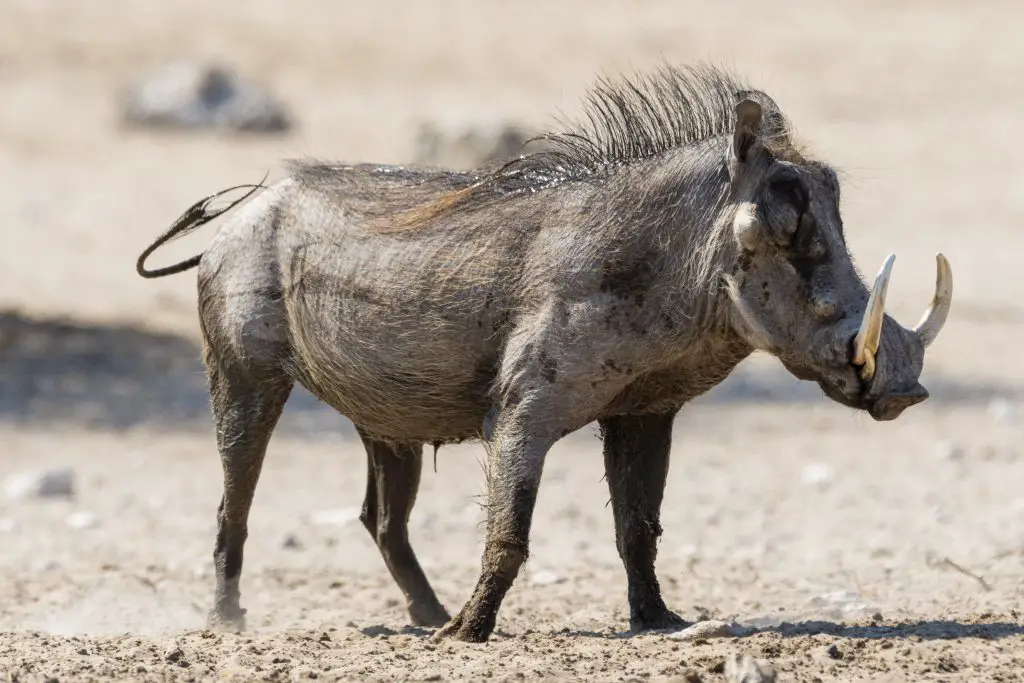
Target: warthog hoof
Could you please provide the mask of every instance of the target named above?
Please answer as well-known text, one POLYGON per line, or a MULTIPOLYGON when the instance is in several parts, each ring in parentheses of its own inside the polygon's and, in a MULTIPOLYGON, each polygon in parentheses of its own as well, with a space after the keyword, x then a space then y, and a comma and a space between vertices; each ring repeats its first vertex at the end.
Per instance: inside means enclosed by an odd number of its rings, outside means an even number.
POLYGON ((490 635, 489 631, 485 631, 481 623, 474 625, 465 621, 461 612, 435 633, 432 640, 439 641, 448 638, 474 643, 486 643, 490 635))
POLYGON ((443 626, 450 621, 451 617, 447 610, 436 600, 432 602, 410 602, 408 605, 408 611, 411 619, 414 625, 424 627, 438 628, 443 626))
POLYGON ((630 624, 630 629, 635 632, 658 630, 680 629, 689 625, 689 623, 678 615, 666 608, 663 607, 657 610, 653 610, 637 615, 631 615, 630 624))
POLYGON ((222 632, 230 632, 239 633, 245 631, 246 627, 246 610, 242 608, 236 608, 232 610, 215 608, 208 613, 207 622, 207 627, 211 630, 222 632))

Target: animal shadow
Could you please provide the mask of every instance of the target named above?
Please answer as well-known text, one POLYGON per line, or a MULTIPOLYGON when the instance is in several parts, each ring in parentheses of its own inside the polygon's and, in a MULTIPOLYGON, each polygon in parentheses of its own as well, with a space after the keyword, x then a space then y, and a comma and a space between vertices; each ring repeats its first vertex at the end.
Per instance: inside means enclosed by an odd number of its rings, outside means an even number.
MULTIPOLYGON (((143 426, 160 429, 213 429, 206 378, 198 343, 184 336, 147 330, 127 325, 86 323, 68 319, 35 318, 13 311, 0 311, 0 423, 29 424, 62 423, 86 428, 127 429, 143 426)), ((339 431, 350 437, 356 435, 349 422, 297 386, 288 404, 279 428, 286 433, 337 438, 339 431)))
MULTIPOLYGON (((212 425, 206 379, 197 342, 187 337, 125 325, 91 323, 59 318, 34 318, 16 311, 0 311, 0 422, 20 424, 61 423, 88 428, 127 429, 141 426, 170 429, 210 429, 212 425)), ((815 384, 797 381, 780 368, 763 368, 742 364, 725 382, 694 402, 719 407, 767 401, 798 404, 826 401, 815 384)), ((306 438, 356 438, 352 424, 297 385, 288 403, 277 431, 306 438)), ((935 376, 927 384, 936 403, 985 403, 995 396, 1016 397, 1020 390, 1014 386, 970 385, 935 376)))

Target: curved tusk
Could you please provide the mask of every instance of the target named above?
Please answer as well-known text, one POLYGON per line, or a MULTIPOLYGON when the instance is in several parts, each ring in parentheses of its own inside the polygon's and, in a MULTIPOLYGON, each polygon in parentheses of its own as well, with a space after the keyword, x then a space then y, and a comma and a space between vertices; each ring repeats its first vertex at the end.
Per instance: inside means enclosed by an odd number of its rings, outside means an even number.
POLYGON ((926 348, 935 340, 945 323, 951 306, 953 284, 951 266, 942 253, 936 254, 937 272, 935 291, 931 304, 913 331, 917 334, 926 348))
POLYGON ((859 331, 854 340, 853 364, 861 366, 860 377, 866 381, 873 377, 875 369, 875 356, 878 350, 884 317, 886 291, 888 286, 895 254, 889 254, 876 278, 870 294, 859 331))

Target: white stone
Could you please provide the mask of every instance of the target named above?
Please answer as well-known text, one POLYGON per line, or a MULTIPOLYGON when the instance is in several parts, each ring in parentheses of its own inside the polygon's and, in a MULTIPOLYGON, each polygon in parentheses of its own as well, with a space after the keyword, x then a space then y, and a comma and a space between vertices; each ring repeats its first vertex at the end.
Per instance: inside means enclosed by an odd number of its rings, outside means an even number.
POLYGON ((942 460, 956 462, 962 461, 965 455, 965 451, 963 447, 951 441, 944 440, 937 443, 935 449, 935 454, 937 458, 942 460))
POLYGON ((70 497, 74 495, 74 472, 69 467, 45 471, 36 471, 17 473, 10 476, 4 481, 4 492, 10 499, 21 500, 28 498, 45 498, 70 497))
POLYGON ((546 570, 538 570, 540 571, 531 572, 529 580, 530 584, 538 586, 550 585, 564 583, 567 579, 553 572, 546 570))
POLYGON ((730 683, 775 683, 777 675, 775 669, 768 661, 753 658, 750 654, 732 654, 726 660, 724 673, 726 680, 730 683))
POLYGON ((996 398, 989 402, 988 409, 989 414, 996 423, 1007 425, 1011 425, 1016 423, 1017 413, 1016 408, 1012 402, 1004 398, 996 398))
POLYGON ((829 465, 825 463, 811 463, 804 467, 801 473, 801 480, 804 484, 822 489, 828 488, 833 482, 835 478, 835 473, 833 468, 829 465))
POLYGON ((65 523, 68 528, 76 530, 82 530, 96 527, 100 523, 95 514, 85 510, 77 511, 68 515, 65 520, 65 523))
POLYGON ((356 507, 344 507, 319 511, 310 515, 310 522, 315 525, 330 526, 343 526, 358 520, 362 508, 356 507))

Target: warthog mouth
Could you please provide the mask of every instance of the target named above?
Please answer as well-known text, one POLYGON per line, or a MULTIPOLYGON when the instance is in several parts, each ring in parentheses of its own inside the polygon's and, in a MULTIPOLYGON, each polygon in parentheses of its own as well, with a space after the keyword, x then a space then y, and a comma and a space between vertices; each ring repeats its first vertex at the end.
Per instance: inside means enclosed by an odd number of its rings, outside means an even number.
POLYGON ((816 381, 827 397, 847 407, 865 411, 876 421, 888 421, 896 419, 906 409, 929 398, 929 393, 925 387, 918 382, 914 382, 913 386, 903 389, 888 390, 881 394, 872 394, 873 382, 856 376, 860 369, 852 362, 842 378, 819 376, 816 381))

